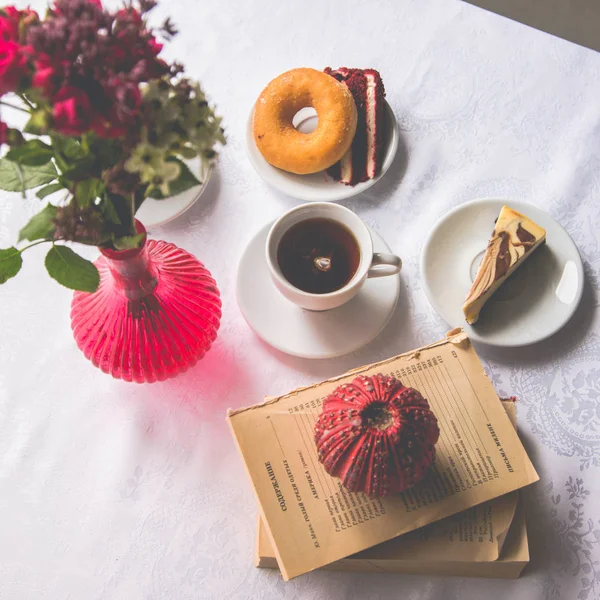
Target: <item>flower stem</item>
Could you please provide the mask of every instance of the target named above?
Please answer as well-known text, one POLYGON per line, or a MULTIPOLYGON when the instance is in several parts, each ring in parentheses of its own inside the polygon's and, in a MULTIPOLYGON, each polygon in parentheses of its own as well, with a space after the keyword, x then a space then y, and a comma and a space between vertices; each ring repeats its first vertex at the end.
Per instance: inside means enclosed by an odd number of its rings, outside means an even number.
POLYGON ((39 240, 30 244, 19 250, 19 253, 21 253, 30 248, 43 243, 49 242, 52 240, 39 240))
POLYGON ((24 94, 18 94, 19 96, 28 107, 33 110, 35 107, 27 98, 24 94))
POLYGON ((135 192, 131 192, 131 203, 130 201, 131 208, 131 216, 132 218, 131 223, 132 231, 132 235, 136 235, 137 231, 135 223, 135 214, 136 210, 135 205, 135 192))
POLYGON ((0 105, 6 106, 19 111, 29 114, 29 110, 25 109, 25 108, 14 105, 10 103, 8 103, 4 101, 0 101, 0 105))

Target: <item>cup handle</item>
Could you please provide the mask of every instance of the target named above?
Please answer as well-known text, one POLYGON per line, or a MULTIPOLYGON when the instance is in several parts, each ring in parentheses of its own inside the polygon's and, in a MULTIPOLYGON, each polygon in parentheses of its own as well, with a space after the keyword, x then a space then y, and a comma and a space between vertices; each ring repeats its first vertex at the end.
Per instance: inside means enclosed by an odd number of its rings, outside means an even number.
POLYGON ((402 260, 396 255, 388 253, 374 253, 371 265, 367 274, 368 278, 380 277, 398 274, 402 267, 402 260))

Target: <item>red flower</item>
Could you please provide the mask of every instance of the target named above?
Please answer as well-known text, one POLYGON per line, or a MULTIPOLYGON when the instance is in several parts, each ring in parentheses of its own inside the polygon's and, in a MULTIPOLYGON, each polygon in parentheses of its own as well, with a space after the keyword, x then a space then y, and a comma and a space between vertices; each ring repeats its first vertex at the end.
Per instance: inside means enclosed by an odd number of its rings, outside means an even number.
POLYGON ((147 81, 151 79, 161 77, 169 72, 169 65, 163 59, 157 58, 147 63, 145 70, 145 77, 142 81, 147 81))
POLYGON ((25 26, 29 26, 35 24, 39 22, 39 16, 37 12, 29 8, 27 8, 21 11, 21 16, 22 22, 25 26))
POLYGON ((113 125, 106 121, 105 120, 103 128, 97 128, 94 130, 99 137, 113 139, 122 137, 126 134, 127 130, 125 127, 113 125))
POLYGON ((92 109, 88 96, 80 89, 70 86, 65 86, 57 93, 53 110, 54 127, 59 132, 65 135, 78 135, 84 132, 90 128, 93 118, 92 109))
POLYGON ((7 17, 11 20, 16 21, 18 22, 20 18, 21 12, 22 11, 18 10, 15 6, 9 6, 1 8, 1 11, 6 14, 7 17))
POLYGON ((52 64, 48 56, 43 56, 35 61, 35 72, 32 79, 32 83, 33 87, 40 88, 47 97, 52 97, 56 92, 60 84, 62 76, 62 69, 52 64))
POLYGON ((115 87, 114 97, 115 99, 114 108, 118 119, 122 122, 130 121, 138 112, 141 104, 141 94, 137 85, 129 83, 123 83, 115 87))
MULTIPOLYGON (((65 13, 69 8, 69 0, 61 0, 60 2, 56 0, 52 9, 53 13, 56 15, 62 15, 64 14, 61 8, 65 8, 63 5, 67 4, 65 13)), ((101 0, 82 0, 82 3, 87 3, 93 5, 98 8, 102 11, 103 7, 101 0)), ((75 3, 70 2, 71 5, 75 3)))
POLYGON ((149 50, 150 48, 150 53, 155 56, 159 54, 161 51, 163 47, 163 45, 156 41, 157 40, 153 37, 149 39, 148 44, 149 50))
POLYGON ((39 20, 37 12, 31 9, 18 10, 13 6, 8 6, 0 10, 0 40, 9 41, 19 41, 20 33, 20 24, 23 23, 27 26, 39 20))
POLYGON ((119 40, 115 39, 108 49, 108 53, 106 57, 106 63, 112 67, 116 67, 123 64, 128 57, 129 51, 126 44, 119 40))
POLYGON ((0 121, 0 144, 3 144, 7 142, 8 127, 6 123, 0 121))
POLYGON ((19 36, 19 28, 20 12, 14 6, 4 7, 3 12, 5 14, 0 16, 0 39, 6 41, 17 41, 19 36))
POLYGON ((116 17, 117 20, 129 22, 134 23, 138 25, 142 23, 142 17, 140 13, 136 9, 132 8, 125 8, 127 9, 122 9, 117 12, 116 17))
POLYGON ((18 37, 18 25, 8 19, 4 17, 0 17, 0 39, 6 41, 16 41, 18 37))
POLYGON ((27 63, 27 59, 19 45, 12 41, 0 40, 0 95, 16 89, 24 73, 27 63))
POLYGON ((105 117, 98 115, 92 124, 93 131, 101 138, 114 138, 123 137, 127 132, 127 128, 120 124, 116 123, 116 115, 112 116, 111 120, 107 120, 105 117))

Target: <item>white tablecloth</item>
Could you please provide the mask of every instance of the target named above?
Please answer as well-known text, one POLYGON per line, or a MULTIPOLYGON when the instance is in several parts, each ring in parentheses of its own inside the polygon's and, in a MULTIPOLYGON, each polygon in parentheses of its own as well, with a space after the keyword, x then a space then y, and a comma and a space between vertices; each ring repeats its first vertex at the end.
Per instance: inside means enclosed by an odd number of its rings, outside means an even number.
MULTIPOLYGON (((596 312, 600 275, 600 55, 457 1, 421 0, 306 2, 163 0, 155 19, 169 11, 182 31, 167 53, 184 61, 190 74, 200 79, 224 117, 229 141, 209 190, 187 214, 152 234, 193 252, 211 269, 223 293, 224 317, 214 349, 194 369, 168 382, 140 386, 111 379, 89 364, 74 345, 68 321, 71 293, 44 275, 42 248, 26 252, 23 273, 0 288, 0 599, 9 600, 326 599, 330 600, 511 598, 588 599, 600 597, 600 326, 596 312), (585 262, 587 278, 583 302, 568 328, 541 345, 516 351, 480 351, 499 393, 518 396, 520 432, 542 477, 527 493, 532 564, 519 581, 505 581, 315 572, 284 584, 278 573, 253 568, 256 510, 252 491, 225 421, 225 409, 258 402, 266 394, 276 394, 439 339, 448 330, 425 298, 418 270, 420 246, 435 220, 455 205, 476 197, 519 198, 544 208, 565 226, 577 243, 585 262), (402 130, 401 149, 392 171, 369 192, 348 202, 403 257, 402 292, 397 311, 383 335, 362 350, 340 359, 313 362, 284 356, 260 342, 245 323, 234 300, 237 259, 256 230, 297 202, 272 190, 253 172, 244 152, 245 125, 252 103, 266 82, 289 67, 378 67, 402 130)), ((38 201, 4 193, 0 194, 0 248, 14 244, 18 228, 38 209, 38 201)), ((31 6, 43 10, 44 0, 35 0, 31 6)))

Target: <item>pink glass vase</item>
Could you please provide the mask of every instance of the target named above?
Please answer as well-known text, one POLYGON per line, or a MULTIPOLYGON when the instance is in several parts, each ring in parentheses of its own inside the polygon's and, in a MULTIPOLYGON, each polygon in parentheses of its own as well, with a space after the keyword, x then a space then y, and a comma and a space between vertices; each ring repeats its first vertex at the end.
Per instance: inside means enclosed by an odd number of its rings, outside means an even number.
MULTIPOLYGON (((170 243, 145 239, 142 248, 120 251, 100 248, 102 255, 95 263, 100 275, 100 285, 95 293, 74 292, 71 311, 71 324, 76 343, 86 357, 97 367, 116 378, 139 383, 161 381, 185 371, 205 355, 216 338, 221 316, 221 303, 219 291, 210 273, 194 256, 170 243)), ((145 233, 144 226, 137 222, 138 231, 145 233)))

